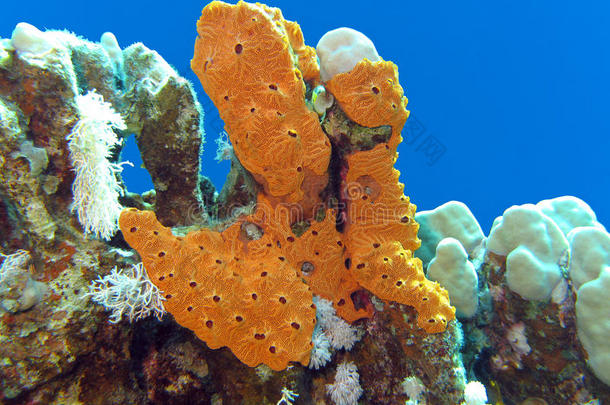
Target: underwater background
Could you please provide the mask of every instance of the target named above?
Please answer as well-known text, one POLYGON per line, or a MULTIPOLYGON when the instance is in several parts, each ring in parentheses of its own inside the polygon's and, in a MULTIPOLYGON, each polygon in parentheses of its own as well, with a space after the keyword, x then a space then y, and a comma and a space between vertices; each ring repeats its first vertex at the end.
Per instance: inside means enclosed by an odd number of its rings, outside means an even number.
MULTIPOLYGON (((432 209, 447 201, 458 200, 468 205, 487 234, 494 219, 510 206, 565 195, 574 195, 584 200, 592 207, 601 223, 610 223, 608 154, 610 150, 610 100, 610 4, 602 1, 579 3, 564 1, 435 2, 417 1, 313 1, 268 1, 267 5, 280 8, 285 18, 300 23, 307 44, 314 46, 325 32, 343 26, 354 28, 371 38, 381 56, 396 63, 411 115, 404 130, 397 163, 406 192, 419 211, 432 209)), ((66 29, 95 42, 106 30, 115 33, 121 48, 138 41, 160 53, 180 74, 190 80, 205 111, 206 142, 202 158, 203 174, 210 177, 217 189, 221 188, 229 169, 229 162, 215 162, 215 140, 223 126, 216 109, 205 94, 190 67, 196 20, 206 1, 110 1, 103 2, 61 1, 5 2, 0 17, 0 36, 9 37, 16 23, 24 20, 41 29, 66 29)), ((140 192, 153 188, 148 174, 137 166, 125 168, 123 176, 130 191, 140 192)), ((136 163, 140 160, 132 138, 129 146, 122 158, 136 163)))
POLYGON ((142 404, 285 405, 298 404, 497 405, 598 405, 610 402, 610 232, 608 153, 610 5, 598 1, 576 6, 567 2, 452 2, 276 1, 233 5, 217 2, 35 2, 5 4, 0 19, 0 404, 142 404), (349 54, 336 47, 333 37, 352 42, 349 54), (228 140, 216 106, 227 121, 228 140))

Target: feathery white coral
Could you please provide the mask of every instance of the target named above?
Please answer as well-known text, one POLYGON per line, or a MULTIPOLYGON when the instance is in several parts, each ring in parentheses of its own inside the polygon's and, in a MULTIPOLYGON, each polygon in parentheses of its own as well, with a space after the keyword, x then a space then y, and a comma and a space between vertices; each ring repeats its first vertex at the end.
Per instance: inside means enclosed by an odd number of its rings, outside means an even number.
POLYGON ((84 229, 85 234, 91 233, 100 238, 109 240, 118 229, 118 219, 122 208, 117 199, 123 191, 116 178, 116 173, 122 170, 121 165, 110 163, 111 148, 120 142, 112 128, 124 130, 126 126, 120 114, 116 113, 110 104, 104 101, 102 96, 93 90, 85 95, 80 95, 76 97, 79 119, 71 132, 67 137, 71 163, 76 174, 72 187, 73 197, 72 211, 76 211, 78 219, 84 229))
POLYGON ((358 400, 363 393, 363 391, 359 383, 359 376, 356 365, 352 362, 345 362, 338 365, 334 383, 326 385, 326 391, 336 405, 351 405, 356 404, 358 400))
POLYGON ((404 393, 409 396, 409 400, 405 404, 412 405, 425 405, 426 402, 423 396, 426 390, 425 386, 420 379, 414 376, 410 376, 405 378, 401 384, 401 387, 404 393))
POLYGON ((24 250, 19 250, 14 253, 9 255, 0 254, 4 259, 0 268, 0 314, 4 311, 15 313, 25 311, 37 304, 44 298, 48 290, 46 284, 32 279, 29 269, 31 258, 30 253, 24 250))
POLYGON ((19 250, 14 253, 9 255, 5 255, 0 253, 0 257, 5 257, 0 268, 0 294, 6 287, 7 281, 15 277, 16 274, 27 270, 26 264, 27 265, 31 258, 29 252, 23 250, 19 250))
POLYGON ((118 323, 125 313, 131 322, 153 315, 160 320, 165 312, 162 293, 150 280, 141 262, 128 269, 118 270, 115 266, 110 274, 93 281, 89 288, 89 292, 84 296, 90 296, 94 302, 104 306, 106 310, 111 311, 110 323, 118 323))
POLYGON ((351 350, 355 343, 359 340, 361 336, 358 329, 350 325, 344 320, 337 316, 334 308, 331 302, 317 296, 313 298, 316 306, 316 312, 317 322, 320 326, 322 330, 326 335, 332 347, 337 350, 342 349, 351 350))
POLYGON ((330 346, 330 342, 328 338, 324 332, 318 324, 314 329, 312 337, 313 347, 311 351, 310 360, 308 367, 311 369, 318 369, 326 365, 330 361, 331 357, 330 346))

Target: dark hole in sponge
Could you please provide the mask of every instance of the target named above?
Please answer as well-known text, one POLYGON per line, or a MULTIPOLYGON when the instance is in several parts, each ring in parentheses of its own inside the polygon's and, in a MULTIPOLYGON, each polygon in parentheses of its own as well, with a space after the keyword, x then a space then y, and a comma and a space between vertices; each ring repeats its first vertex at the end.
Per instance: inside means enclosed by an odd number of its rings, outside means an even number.
POLYGON ((243 52, 243 48, 242 44, 239 44, 239 42, 235 47, 235 53, 237 54, 241 54, 242 50, 243 52))
POLYGON ((315 266, 310 262, 305 261, 301 266, 301 271, 303 275, 307 276, 311 274, 315 269, 315 266))
POLYGON ((370 295, 366 290, 361 289, 354 292, 350 294, 350 298, 355 310, 365 309, 365 311, 371 302, 370 295))

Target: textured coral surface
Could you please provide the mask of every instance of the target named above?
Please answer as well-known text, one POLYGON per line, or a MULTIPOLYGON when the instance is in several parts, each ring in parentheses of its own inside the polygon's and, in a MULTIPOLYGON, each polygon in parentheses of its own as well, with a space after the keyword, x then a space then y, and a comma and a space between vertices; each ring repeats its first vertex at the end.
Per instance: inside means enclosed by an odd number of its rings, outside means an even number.
POLYGON ((331 148, 330 143, 319 126, 317 114, 306 107, 305 100, 305 85, 303 75, 310 77, 315 74, 315 51, 304 47, 301 32, 297 24, 285 22, 279 9, 273 9, 264 5, 243 3, 233 7, 221 2, 212 2, 205 8, 197 26, 198 36, 191 66, 200 79, 207 93, 218 108, 221 117, 225 123, 237 156, 246 169, 256 177, 265 188, 266 193, 287 202, 301 202, 315 197, 326 185, 331 148), (298 56, 297 61, 292 58, 295 52, 298 56))
POLYGON ((306 90, 318 81, 314 50, 304 45, 298 24, 285 21, 278 9, 243 2, 233 5, 215 1, 206 6, 198 23, 198 34, 192 66, 220 112, 238 159, 262 186, 256 210, 220 233, 205 229, 188 234, 182 242, 171 235, 170 231, 159 226, 150 213, 130 210, 123 213, 119 224, 128 243, 139 252, 154 283, 167 293, 169 310, 180 324, 193 330, 213 348, 226 345, 248 365, 264 363, 275 369, 283 369, 289 360, 308 364, 313 313, 311 293, 332 301, 339 315, 351 322, 371 315, 374 311, 366 295, 355 293, 364 288, 380 298, 413 306, 419 311, 418 325, 430 333, 444 331, 455 312, 444 289, 425 278, 420 259, 413 258, 412 250, 419 248, 418 226, 413 219, 416 207, 409 202, 393 166, 403 124, 408 116, 405 97, 398 81, 396 66, 389 62, 363 62, 336 79, 337 98, 348 117, 362 126, 390 126, 390 138, 376 143, 370 150, 351 152, 336 151, 330 170, 331 142, 319 122, 318 115, 307 108, 306 90), (333 178, 338 191, 329 190, 329 178, 333 178), (278 306, 278 299, 287 301, 278 306))
POLYGON ((120 221, 127 242, 141 253, 142 259, 150 277, 164 292, 166 300, 165 307, 181 325, 191 329, 212 348, 227 346, 247 365, 255 366, 262 362, 275 369, 284 369, 290 361, 299 361, 307 366, 312 343, 310 338, 315 324, 315 308, 312 303, 312 295, 307 286, 301 282, 297 274, 281 256, 281 252, 269 236, 250 241, 241 229, 243 224, 237 223, 221 234, 207 230, 192 232, 182 239, 171 234, 171 230, 160 225, 152 212, 138 212, 134 210, 125 210, 120 221))

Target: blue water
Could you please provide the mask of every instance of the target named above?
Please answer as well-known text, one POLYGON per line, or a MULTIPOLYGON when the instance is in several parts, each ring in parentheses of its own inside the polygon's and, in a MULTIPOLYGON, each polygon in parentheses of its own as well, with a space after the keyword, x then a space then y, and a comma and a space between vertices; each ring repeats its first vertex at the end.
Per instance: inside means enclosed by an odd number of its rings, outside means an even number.
MULTIPOLYGON (((568 194, 578 196, 589 203, 606 226, 610 226, 610 172, 607 161, 610 150, 610 3, 598 1, 576 3, 564 1, 492 2, 470 1, 408 1, 382 2, 313 0, 305 2, 287 0, 266 2, 282 9, 285 17, 301 24, 307 44, 314 46, 325 31, 346 25, 363 32, 373 40, 381 56, 399 65, 400 80, 407 93, 412 117, 397 165, 408 194, 419 210, 430 209, 450 200, 461 200, 469 206, 487 233, 493 219, 510 206, 568 194)), ((3 3, 0 19, 0 36, 9 37, 16 22, 26 21, 40 28, 68 29, 91 40, 97 40, 104 31, 113 31, 122 47, 138 41, 157 51, 184 76, 191 80, 206 111, 207 142, 203 158, 204 172, 220 188, 229 166, 214 162, 215 138, 223 126, 189 66, 195 35, 195 23, 205 2, 195 1, 165 2, 124 1, 86 2, 69 0, 60 2, 36 1, 3 3)), ((149 177, 139 169, 126 169, 125 177, 130 191, 142 191, 151 187, 149 177)), ((131 147, 125 158, 137 162, 137 155, 131 147)))

